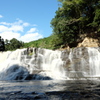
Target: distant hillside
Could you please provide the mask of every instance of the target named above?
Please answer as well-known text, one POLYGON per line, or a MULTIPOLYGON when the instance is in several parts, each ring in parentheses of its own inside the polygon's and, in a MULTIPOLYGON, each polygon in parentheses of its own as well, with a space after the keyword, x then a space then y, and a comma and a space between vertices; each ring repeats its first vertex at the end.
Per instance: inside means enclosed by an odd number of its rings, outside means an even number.
POLYGON ((27 43, 24 43, 24 46, 25 48, 30 47, 35 47, 42 48, 51 49, 55 49, 55 44, 54 46, 55 42, 54 44, 55 40, 54 42, 55 38, 55 35, 51 35, 51 36, 41 39, 27 43))

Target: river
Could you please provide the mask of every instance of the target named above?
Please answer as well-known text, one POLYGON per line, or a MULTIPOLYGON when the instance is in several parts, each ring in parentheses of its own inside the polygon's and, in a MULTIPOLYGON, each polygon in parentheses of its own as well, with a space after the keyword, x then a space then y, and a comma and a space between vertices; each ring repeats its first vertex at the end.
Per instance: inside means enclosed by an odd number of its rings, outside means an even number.
POLYGON ((0 81, 0 100, 100 100, 100 86, 99 82, 95 80, 96 81, 91 80, 93 81, 87 80, 35 80, 33 81, 0 81))
POLYGON ((69 50, 54 50, 56 51, 39 48, 31 48, 31 50, 27 51, 27 49, 19 49, 15 51, 0 52, 0 100, 100 100, 100 48, 87 48, 83 47, 81 48, 76 48, 69 50))

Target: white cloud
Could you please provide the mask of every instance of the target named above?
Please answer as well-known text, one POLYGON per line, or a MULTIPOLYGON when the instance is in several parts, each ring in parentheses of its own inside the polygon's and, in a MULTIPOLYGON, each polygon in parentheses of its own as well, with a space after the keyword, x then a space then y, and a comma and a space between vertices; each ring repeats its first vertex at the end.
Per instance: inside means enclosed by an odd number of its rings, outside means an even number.
POLYGON ((16 32, 21 31, 19 32, 23 32, 23 26, 19 25, 14 25, 10 27, 9 30, 16 32))
POLYGON ((33 41, 44 37, 40 34, 38 33, 29 33, 25 34, 23 37, 22 35, 20 39, 25 42, 33 41))
POLYGON ((25 23, 21 20, 19 19, 15 19, 18 20, 12 24, 15 25, 19 25, 25 23))
POLYGON ((10 23, 4 22, 0 22, 1 26, 2 25, 8 26, 12 24, 10 23))
POLYGON ((40 34, 39 34, 37 29, 35 28, 30 28, 30 30, 26 32, 26 34, 22 36, 21 37, 20 39, 25 42, 33 41, 44 37, 40 34))
POLYGON ((0 36, 5 39, 12 40, 10 39, 15 38, 24 42, 27 42, 35 40, 42 38, 44 37, 40 34, 39 33, 38 29, 37 28, 33 28, 36 26, 32 27, 31 26, 29 23, 25 22, 21 21, 23 20, 17 19, 18 20, 13 23, 1 22, 0 23, 0 36), (26 30, 28 28, 30 30, 26 30), (25 29, 26 31, 25 33, 25 29))
POLYGON ((3 32, 10 30, 9 29, 9 28, 3 25, 0 25, 0 33, 3 32))
POLYGON ((1 18, 4 16, 0 15, 0 19, 1 18))
POLYGON ((19 39, 20 37, 20 33, 16 33, 11 31, 5 31, 7 32, 2 32, 0 35, 3 39, 6 39, 11 40, 13 38, 19 39))
POLYGON ((27 27, 28 26, 31 24, 27 23, 23 23, 23 26, 27 27))
POLYGON ((37 29, 36 28, 32 28, 26 33, 31 33, 37 31, 37 29))

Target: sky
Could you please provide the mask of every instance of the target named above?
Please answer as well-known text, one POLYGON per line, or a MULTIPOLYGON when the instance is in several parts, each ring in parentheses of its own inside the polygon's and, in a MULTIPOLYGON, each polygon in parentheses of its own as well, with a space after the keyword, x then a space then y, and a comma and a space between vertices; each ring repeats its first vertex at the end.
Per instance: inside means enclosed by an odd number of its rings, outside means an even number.
POLYGON ((56 10, 58 9, 59 3, 57 0, 0 0, 0 36, 4 39, 12 40, 10 39, 15 38, 19 40, 24 42, 28 42, 40 39, 41 38, 47 37, 51 35, 53 30, 52 30, 50 22, 51 22, 52 18, 54 18, 56 10))

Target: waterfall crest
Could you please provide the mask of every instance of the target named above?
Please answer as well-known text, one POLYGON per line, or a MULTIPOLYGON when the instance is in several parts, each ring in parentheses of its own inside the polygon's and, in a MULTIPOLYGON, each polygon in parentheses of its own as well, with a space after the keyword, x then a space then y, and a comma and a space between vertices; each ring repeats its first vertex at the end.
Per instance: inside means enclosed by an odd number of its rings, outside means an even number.
POLYGON ((18 49, 15 51, 0 52, 0 80, 19 80, 38 79, 64 79, 79 78, 96 77, 100 77, 100 48, 81 47, 82 48, 76 48, 68 50, 67 49, 65 50, 59 51, 61 50, 54 50, 56 51, 46 49, 38 48, 31 48, 31 52, 28 52, 26 48, 24 49, 18 49))

